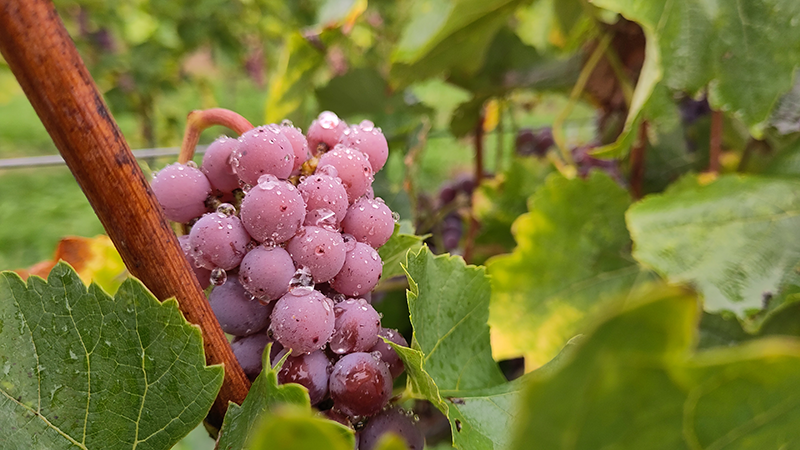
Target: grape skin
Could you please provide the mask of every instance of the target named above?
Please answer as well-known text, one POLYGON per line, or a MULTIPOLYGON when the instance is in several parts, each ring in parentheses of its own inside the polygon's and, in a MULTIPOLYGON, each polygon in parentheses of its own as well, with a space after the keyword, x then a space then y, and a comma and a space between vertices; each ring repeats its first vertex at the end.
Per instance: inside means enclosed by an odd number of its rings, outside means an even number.
POLYGON ((379 341, 378 333, 380 326, 380 317, 373 307, 363 299, 348 299, 334 305, 334 311, 336 318, 334 332, 329 343, 330 349, 337 354, 343 354, 355 352, 365 352, 375 345, 379 341))
POLYGON ((302 228, 301 232, 288 242, 286 248, 294 261, 310 270, 314 283, 326 282, 339 273, 345 262, 346 254, 344 242, 340 233, 315 226, 307 226, 302 228))
POLYGON ((195 262, 195 258, 193 256, 192 247, 189 239, 189 235, 183 235, 178 237, 178 240, 185 257, 189 262, 193 270, 194 274, 202 289, 206 289, 210 284, 211 270, 202 267, 198 267, 195 262))
POLYGON ((207 269, 221 268, 225 270, 230 270, 236 268, 242 260, 246 252, 246 247, 251 239, 238 217, 215 212, 207 214, 200 218, 192 228, 189 236, 196 264, 207 269))
POLYGON ((350 416, 370 416, 380 412, 390 399, 392 392, 392 378, 388 368, 385 364, 370 354, 361 352, 355 352, 344 356, 336 362, 330 377, 329 388, 330 394, 336 408, 350 416))
POLYGON ((338 146, 319 157, 318 167, 333 166, 336 170, 345 188, 350 204, 365 194, 374 180, 372 168, 366 156, 357 150, 339 145, 338 146))
POLYGON ((283 349, 279 343, 273 341, 265 331, 263 331, 248 336, 240 337, 235 337, 231 343, 231 347, 240 365, 250 380, 252 381, 259 375, 262 370, 263 353, 268 343, 273 342, 270 357, 270 361, 274 361, 279 352, 283 349))
POLYGON ((388 144, 384 135, 380 129, 375 127, 371 121, 365 120, 358 125, 354 125, 345 130, 339 142, 342 145, 353 148, 363 153, 367 156, 374 174, 380 171, 385 164, 388 158, 388 144))
POLYGON ((187 223, 208 211, 205 202, 212 190, 211 185, 204 173, 195 167, 175 163, 167 166, 156 174, 151 183, 151 188, 159 203, 163 209, 166 217, 173 222, 187 223))
POLYGON ((267 242, 278 244, 290 239, 298 230, 306 214, 305 204, 299 191, 290 183, 274 179, 264 178, 246 194, 240 208, 240 215, 243 223, 248 232, 253 238, 262 243, 267 242))
POLYGON ((404 440, 409 450, 422 450, 424 446, 424 437, 414 421, 408 414, 398 407, 389 408, 370 418, 365 427, 358 432, 358 440, 359 450, 373 450, 380 439, 383 435, 390 432, 398 435, 404 440))
POLYGON ((269 325, 270 317, 270 308, 252 299, 235 277, 231 277, 223 285, 214 287, 209 296, 209 302, 214 313, 224 332, 237 336, 246 336, 265 329, 269 325))
MULTIPOLYGON (((378 352, 382 361, 388 365, 393 378, 397 378, 404 370, 404 365, 398 354, 390 345, 379 338, 374 346, 367 350, 368 353, 378 352)), ((383 337, 396 344, 404 347, 408 347, 408 343, 405 339, 397 330, 381 327, 378 333, 378 337, 383 337)))
POLYGON ((302 288, 297 288, 292 290, 277 301, 271 317, 271 329, 273 337, 285 347, 292 349, 294 354, 310 353, 323 347, 329 340, 333 333, 335 321, 332 302, 318 291, 302 288))
MULTIPOLYGON (((315 405, 324 400, 328 392, 328 388, 329 376, 332 370, 332 364, 323 351, 318 350, 308 354, 293 356, 288 357, 281 368, 278 374, 278 380, 280 384, 291 383, 296 383, 305 387, 309 393, 311 405, 315 405)), ((276 360, 280 360, 288 351, 284 350, 276 356, 276 360)))
POLYGON ((227 136, 221 136, 208 146, 204 155, 200 169, 207 177, 213 188, 223 193, 229 193, 239 188, 239 178, 234 171, 230 161, 232 152, 238 147, 239 143, 238 139, 231 138, 227 136))
POLYGON ((267 174, 273 175, 280 179, 285 179, 289 177, 293 169, 295 158, 294 150, 288 138, 281 131, 275 124, 257 127, 242 134, 239 138, 239 147, 232 153, 231 163, 240 180, 249 185, 256 185, 261 176, 267 174))
POLYGON ((317 156, 321 153, 333 148, 339 141, 342 135, 347 128, 347 124, 338 117, 335 113, 328 111, 322 111, 319 115, 312 123, 309 127, 307 134, 308 145, 312 155, 317 156))
POLYGON ((317 173, 304 179, 298 186, 298 188, 306 204, 307 210, 309 212, 317 209, 326 208, 334 212, 336 219, 336 225, 342 222, 348 211, 349 200, 347 195, 347 191, 339 178, 321 173, 318 168, 317 173))
POLYGON ((287 137, 292 147, 294 154, 294 159, 291 176, 299 174, 299 170, 303 164, 311 157, 307 140, 300 129, 292 125, 282 124, 280 127, 281 132, 287 137))
POLYGON ((253 249, 245 255, 240 265, 239 280, 246 290, 261 300, 272 301, 287 293, 289 289, 289 284, 295 272, 294 262, 288 252, 280 247, 268 247, 260 246, 253 249))
POLYGON ((390 238, 394 231, 394 221, 391 210, 382 200, 362 198, 352 204, 348 209, 345 218, 342 222, 342 231, 353 235, 357 241, 365 243, 376 249, 385 244, 390 238))
POLYGON ((331 286, 337 291, 347 296, 357 297, 365 294, 373 290, 379 281, 382 271, 382 261, 376 250, 366 244, 356 241, 355 248, 346 254, 345 261, 340 271, 330 282, 331 286))

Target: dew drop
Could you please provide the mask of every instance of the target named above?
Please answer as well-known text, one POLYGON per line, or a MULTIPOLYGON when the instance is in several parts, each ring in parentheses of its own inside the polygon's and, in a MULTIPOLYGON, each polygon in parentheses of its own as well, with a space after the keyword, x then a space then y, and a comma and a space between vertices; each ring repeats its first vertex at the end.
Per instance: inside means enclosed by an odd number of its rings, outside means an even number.
POLYGON ((224 284, 227 280, 227 274, 225 270, 221 268, 217 267, 211 271, 210 280, 211 284, 215 286, 220 286, 224 284))

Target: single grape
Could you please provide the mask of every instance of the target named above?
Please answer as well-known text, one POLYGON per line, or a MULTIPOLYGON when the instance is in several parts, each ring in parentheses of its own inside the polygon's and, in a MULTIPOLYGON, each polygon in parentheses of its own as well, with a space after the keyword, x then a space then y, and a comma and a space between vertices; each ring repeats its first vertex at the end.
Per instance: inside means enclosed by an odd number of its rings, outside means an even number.
POLYGON ((392 407, 384 410, 375 416, 370 418, 366 425, 358 433, 359 450, 373 450, 382 436, 387 433, 394 433, 403 439, 407 446, 408 450, 422 450, 424 447, 424 437, 412 417, 412 414, 403 410, 398 407, 392 407))
POLYGON ((457 212, 451 212, 442 220, 441 228, 442 242, 446 251, 453 251, 458 247, 463 233, 463 223, 462 219, 457 212))
POLYGON ((356 352, 366 352, 379 341, 378 334, 380 327, 380 316, 372 306, 363 299, 355 299, 351 298, 335 304, 334 308, 335 322, 334 332, 329 343, 330 350, 339 355, 356 352))
MULTIPOLYGON (((374 346, 366 351, 370 353, 377 352, 380 354, 380 359, 388 365, 393 378, 397 378, 404 370, 404 364, 393 348, 382 339, 379 338, 374 346)), ((408 343, 405 339, 397 330, 381 327, 378 333, 378 336, 385 338, 394 343, 401 346, 408 347, 408 343)))
POLYGON ((371 291, 377 284, 380 278, 382 271, 382 261, 376 250, 364 243, 356 242, 354 250, 347 252, 344 263, 340 271, 330 282, 331 286, 339 292, 348 296, 358 297, 371 291))
POLYGON ((280 247, 270 247, 258 246, 247 253, 240 264, 239 279, 245 289, 260 300, 270 301, 279 298, 288 292, 290 283, 296 271, 292 258, 287 251, 280 247))
POLYGON ((209 296, 209 302, 216 317, 224 332, 237 336, 246 336, 265 329, 269 324, 271 306, 266 306, 255 300, 247 293, 236 277, 230 277, 223 285, 214 287, 209 296))
POLYGON ((220 268, 224 270, 230 270, 236 268, 240 263, 246 252, 246 247, 251 239, 238 217, 217 212, 204 215, 194 224, 189 235, 196 264, 209 269, 220 268))
POLYGON ((380 412, 390 399, 392 392, 392 377, 387 366, 369 353, 355 352, 344 356, 336 362, 330 377, 329 386, 330 394, 336 408, 349 416, 370 416, 380 412))
POLYGON ((317 167, 321 168, 330 165, 334 167, 345 188, 348 198, 351 203, 365 194, 372 183, 374 179, 372 169, 366 156, 362 153, 353 149, 339 145, 321 156, 317 167))
POLYGON ((207 177, 213 188, 223 193, 230 193, 239 187, 239 178, 234 171, 231 165, 231 155, 240 143, 237 139, 226 136, 221 136, 208 146, 204 155, 200 169, 207 177))
POLYGON ((551 128, 547 127, 536 131, 529 129, 521 129, 516 136, 515 145, 516 154, 522 156, 528 156, 533 155, 540 158, 544 157, 549 149, 554 145, 554 141, 551 128))
POLYGON ((240 214, 242 222, 250 235, 259 242, 275 244, 284 242, 292 237, 296 233, 304 219, 306 212, 305 204, 299 191, 292 184, 273 177, 265 176, 251 189, 246 194, 240 208, 240 214))
POLYGON ((388 158, 388 144, 381 129, 375 127, 371 121, 365 120, 358 125, 353 125, 345 130, 339 142, 341 144, 347 147, 353 148, 367 155, 374 174, 380 171, 385 164, 388 158))
POLYGON ((267 174, 273 175, 280 179, 285 179, 289 177, 294 167, 295 153, 290 141, 281 131, 277 125, 266 125, 255 128, 244 133, 239 138, 239 146, 233 152, 231 156, 231 164, 241 181, 250 185, 256 185, 261 176, 267 174))
MULTIPOLYGON (((328 392, 328 387, 329 377, 332 370, 332 364, 323 351, 318 350, 311 353, 288 357, 278 374, 278 380, 280 384, 291 383, 296 383, 302 385, 309 391, 310 403, 315 405, 324 400, 328 392)), ((287 350, 283 350, 277 357, 277 361, 284 356, 287 350)))
POLYGON ((194 258, 191 244, 189 240, 189 235, 183 235, 178 237, 179 243, 183 251, 186 258, 189 262, 198 281, 202 289, 206 289, 210 284, 211 270, 202 267, 198 267, 195 262, 195 258, 194 258))
POLYGON ((252 381, 259 375, 262 370, 263 353, 267 344, 273 341, 270 357, 270 361, 276 361, 276 357, 282 349, 281 345, 271 339, 266 331, 262 331, 251 335, 242 337, 235 337, 231 343, 232 350, 238 361, 248 378, 252 381))
POLYGON ((212 191, 211 184, 203 172, 196 168, 191 166, 175 163, 167 166, 156 174, 151 183, 151 188, 168 219, 175 222, 186 223, 204 214, 208 209, 204 203, 212 191))
POLYGON ((346 190, 341 180, 335 175, 332 176, 324 173, 319 167, 316 173, 304 179, 297 187, 305 201, 308 212, 318 209, 326 208, 334 212, 336 220, 336 227, 344 218, 347 213, 349 201, 346 190))
POLYGON ((344 242, 340 233, 315 226, 306 226, 294 237, 288 242, 286 248, 294 261, 310 270, 314 282, 319 283, 326 282, 339 273, 345 261, 346 253, 344 242))
POLYGON ((323 111, 310 125, 307 133, 308 145, 312 155, 316 156, 327 151, 335 146, 339 141, 344 131, 348 125, 334 113, 329 111, 323 111))
POLYGON ((294 159, 292 175, 297 175, 301 166, 311 157, 307 140, 300 129, 294 126, 290 123, 281 123, 280 128, 281 132, 288 138, 294 152, 294 159))
POLYGON ((390 208, 380 199, 370 199, 362 198, 353 203, 348 209, 347 214, 342 222, 342 231, 353 235, 357 241, 365 243, 376 249, 385 244, 389 239, 393 233, 395 224, 390 208))
POLYGON ((318 291, 307 288, 297 288, 292 290, 277 301, 271 317, 271 330, 273 337, 277 340, 286 348, 291 348, 294 355, 313 352, 323 347, 329 340, 333 332, 335 321, 332 302, 318 291))

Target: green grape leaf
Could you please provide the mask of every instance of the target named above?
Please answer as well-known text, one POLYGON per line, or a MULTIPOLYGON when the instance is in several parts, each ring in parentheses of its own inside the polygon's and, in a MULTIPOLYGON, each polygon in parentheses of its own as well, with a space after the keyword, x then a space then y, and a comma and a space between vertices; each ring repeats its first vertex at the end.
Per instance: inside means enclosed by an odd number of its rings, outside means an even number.
POLYGON ((492 328, 492 345, 495 357, 501 359, 525 355, 527 364, 540 365, 550 360, 576 332, 580 322, 593 311, 602 307, 606 300, 630 289, 642 272, 630 256, 630 239, 624 223, 624 214, 631 201, 629 194, 606 175, 599 172, 592 172, 587 179, 568 180, 557 174, 550 175, 529 201, 529 212, 514 222, 513 231, 518 244, 513 253, 492 258, 488 263, 488 271, 492 278, 492 297, 489 322, 492 328))
POLYGON ((355 438, 352 430, 336 422, 320 417, 315 417, 308 408, 293 407, 288 405, 282 405, 269 414, 264 415, 254 423, 254 431, 248 440, 246 448, 254 450, 352 450, 355 446, 355 438))
POLYGON ((523 1, 519 0, 418 0, 411 9, 413 16, 405 28, 398 44, 392 56, 393 64, 391 71, 392 78, 396 84, 404 86, 413 81, 436 76, 444 72, 456 71, 468 73, 474 72, 480 68, 489 45, 496 32, 523 1))
POLYGON ((461 258, 446 255, 434 256, 426 246, 416 252, 409 252, 405 266, 410 286, 408 293, 409 310, 414 331, 411 348, 392 345, 403 360, 408 374, 408 391, 412 396, 429 400, 449 418, 454 445, 461 449, 488 449, 502 447, 507 438, 514 411, 512 406, 519 387, 518 383, 507 383, 491 355, 487 321, 490 295, 490 285, 483 267, 467 266, 461 258))
POLYGON ((113 299, 93 283, 88 290, 73 269, 61 262, 51 272, 47 280, 31 276, 26 284, 15 273, 0 273, 0 424, 0 442, 4 448, 168 449, 200 423, 209 410, 224 379, 222 366, 206 367, 200 329, 185 321, 173 299, 160 303, 135 279, 125 280, 113 299))
POLYGON ((295 383, 278 384, 277 374, 288 354, 272 368, 269 360, 269 356, 272 344, 268 344, 263 353, 263 369, 252 385, 248 394, 241 406, 230 403, 220 431, 219 443, 217 448, 221 450, 239 450, 244 448, 248 438, 254 432, 261 416, 268 416, 273 413, 275 409, 285 405, 292 405, 310 411, 310 401, 307 389, 295 383))
POLYGON ((424 240, 428 236, 418 236, 413 234, 413 229, 405 232, 401 228, 401 224, 395 224, 394 231, 388 242, 378 249, 378 253, 383 263, 382 279, 386 280, 405 273, 400 265, 405 261, 407 250, 415 250, 420 248, 424 240))
MULTIPOLYGON (((790 90, 800 58, 800 3, 793 0, 745 0, 734 2, 698 2, 690 0, 659 0, 644 2, 633 0, 593 0, 594 5, 617 12, 641 25, 647 37, 646 66, 652 65, 652 70, 647 70, 641 98, 649 96, 645 87, 662 78, 668 88, 695 93, 708 86, 710 102, 713 108, 734 113, 742 119, 756 137, 760 137, 772 109, 780 97, 790 90)), ((637 114, 638 108, 632 106, 631 115, 637 114)))
POLYGON ((298 31, 290 35, 280 54, 279 61, 270 79, 266 106, 265 119, 267 123, 278 123, 286 118, 299 123, 310 123, 305 116, 303 108, 308 98, 308 94, 313 88, 313 80, 318 68, 324 64, 324 55, 302 36, 298 31))
POLYGON ((539 449, 582 449, 611 448, 620 449, 787 448, 800 437, 796 424, 800 417, 800 397, 795 388, 800 379, 800 342, 794 339, 762 339, 739 346, 691 353, 690 348, 695 341, 698 307, 693 295, 674 288, 654 287, 636 299, 627 298, 621 311, 595 327, 559 369, 542 375, 532 374, 523 390, 519 425, 514 434, 514 449, 528 449, 533 435, 539 449))
POLYGON ((696 177, 686 178, 664 194, 651 196, 631 207, 627 215, 628 225, 635 245, 633 255, 640 263, 653 268, 673 283, 690 283, 703 294, 705 311, 730 311, 744 319, 763 308, 765 300, 778 307, 787 296, 796 294, 800 279, 795 269, 800 261, 800 242, 795 238, 800 222, 800 182, 788 179, 773 179, 756 176, 725 175, 705 185, 696 177))

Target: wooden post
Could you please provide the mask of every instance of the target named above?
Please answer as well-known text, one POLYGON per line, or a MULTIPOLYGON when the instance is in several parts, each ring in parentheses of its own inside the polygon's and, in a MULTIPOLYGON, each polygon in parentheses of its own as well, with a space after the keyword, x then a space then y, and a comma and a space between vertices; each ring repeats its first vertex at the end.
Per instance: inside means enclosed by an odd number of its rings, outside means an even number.
POLYGON ((0 50, 116 247, 130 272, 144 283, 160 301, 175 296, 187 321, 201 326, 207 363, 225 365, 225 381, 208 418, 211 425, 220 426, 229 400, 240 404, 247 394, 250 384, 238 363, 185 257, 144 176, 50 0, 0 0, 0 50))

